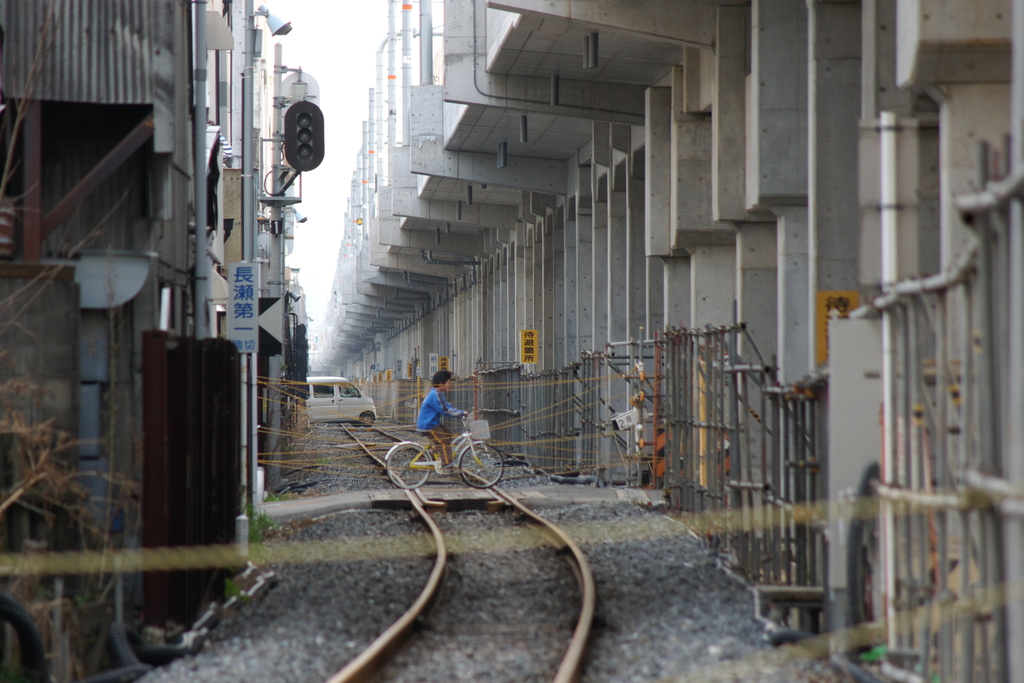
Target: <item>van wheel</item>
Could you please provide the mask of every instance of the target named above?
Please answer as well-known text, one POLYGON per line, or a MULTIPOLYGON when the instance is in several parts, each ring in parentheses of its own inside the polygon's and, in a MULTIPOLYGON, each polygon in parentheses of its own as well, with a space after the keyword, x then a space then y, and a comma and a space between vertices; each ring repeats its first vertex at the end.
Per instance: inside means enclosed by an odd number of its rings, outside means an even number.
POLYGON ((364 412, 358 417, 361 423, 366 426, 372 426, 375 421, 375 415, 370 412, 364 412))

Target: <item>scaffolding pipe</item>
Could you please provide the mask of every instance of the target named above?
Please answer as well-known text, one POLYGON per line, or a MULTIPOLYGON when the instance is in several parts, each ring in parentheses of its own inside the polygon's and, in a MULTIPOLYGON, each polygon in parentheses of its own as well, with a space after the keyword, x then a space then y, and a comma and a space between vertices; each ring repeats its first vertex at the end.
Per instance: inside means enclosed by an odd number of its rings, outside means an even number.
MULTIPOLYGON (((896 147, 896 115, 892 112, 880 112, 880 143, 882 288, 894 286, 898 278, 897 266, 896 147)), ((883 426, 882 481, 886 484, 895 483, 896 427, 896 350, 895 346, 894 311, 887 309, 883 311, 882 337, 883 357, 883 426)), ((895 525, 892 506, 884 499, 881 503, 881 555, 885 574, 884 597, 884 609, 887 622, 892 626, 896 624, 894 539, 895 525)), ((896 648, 897 628, 888 628, 888 647, 896 648)))

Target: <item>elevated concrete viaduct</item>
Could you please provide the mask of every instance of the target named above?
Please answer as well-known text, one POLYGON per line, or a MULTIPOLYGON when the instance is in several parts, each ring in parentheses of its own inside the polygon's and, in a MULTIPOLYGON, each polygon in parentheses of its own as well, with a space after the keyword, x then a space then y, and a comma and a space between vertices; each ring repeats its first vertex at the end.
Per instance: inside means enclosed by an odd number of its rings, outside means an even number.
MULTIPOLYGON (((978 486, 1005 476, 1024 486, 1024 388, 1024 245, 1021 213, 1024 106, 1024 0, 600 0, 446 0, 443 53, 433 80, 412 89, 407 140, 389 151, 390 175, 374 196, 374 212, 340 264, 332 338, 319 366, 372 383, 429 376, 428 357, 443 356, 457 376, 516 378, 501 419, 543 412, 522 389, 537 378, 602 382, 633 382, 630 396, 603 394, 572 420, 518 433, 539 454, 556 433, 570 466, 619 484, 641 482, 639 461, 681 508, 710 492, 716 475, 729 480, 710 507, 738 509, 751 490, 765 506, 782 505, 778 486, 806 487, 804 502, 847 500, 869 463, 878 462, 887 500, 942 506, 932 488, 978 486), (651 400, 649 390, 685 406, 670 420, 649 419, 633 436, 613 432, 610 416, 651 400), (686 383, 652 388, 649 357, 622 354, 689 345, 686 383), (761 373, 760 396, 775 407, 774 422, 736 388, 747 371, 761 373), (675 445, 660 481, 658 444, 685 432, 696 437, 675 445), (519 345, 522 331, 536 331, 536 350, 528 361, 519 345), (721 469, 692 463, 716 448, 721 469), (712 393, 735 412, 713 418, 712 393), (742 471, 733 468, 741 452, 757 454, 742 471), (697 343, 714 338, 716 357, 697 343), (672 343, 631 344, 668 335, 672 343)), ((1024 577, 1021 522, 950 509, 924 534, 896 523, 891 508, 882 507, 875 600, 894 624, 897 602, 939 601, 953 586, 942 570, 904 565, 894 538, 948 560, 958 554, 951 539, 973 537, 982 549, 956 591, 1024 577), (907 593, 907 586, 927 585, 931 592, 907 593)), ((825 574, 818 575, 829 626, 844 626, 848 586, 842 526, 833 521, 814 546, 825 574)), ((971 679, 974 625, 923 638, 888 633, 890 650, 940 653, 924 670, 950 676, 962 654, 971 679)), ((1024 602, 1017 600, 995 617, 992 661, 1020 678, 1024 657, 1012 647, 1024 632, 1024 602)))

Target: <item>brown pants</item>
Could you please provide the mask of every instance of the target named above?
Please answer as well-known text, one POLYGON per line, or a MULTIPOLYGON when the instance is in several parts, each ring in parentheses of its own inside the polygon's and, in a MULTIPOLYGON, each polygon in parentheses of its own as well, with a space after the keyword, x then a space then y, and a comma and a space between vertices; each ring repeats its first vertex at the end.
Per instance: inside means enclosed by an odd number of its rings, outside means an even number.
POLYGON ((427 432, 427 434, 436 447, 434 452, 441 456, 442 462, 445 466, 452 461, 452 456, 450 452, 450 444, 455 434, 441 423, 427 432))

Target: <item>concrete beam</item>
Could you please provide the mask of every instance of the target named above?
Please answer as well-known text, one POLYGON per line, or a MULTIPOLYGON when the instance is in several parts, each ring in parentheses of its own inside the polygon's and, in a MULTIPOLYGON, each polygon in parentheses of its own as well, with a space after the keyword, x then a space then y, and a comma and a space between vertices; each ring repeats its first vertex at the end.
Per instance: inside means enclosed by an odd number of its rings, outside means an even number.
POLYGON ((486 72, 486 20, 484 11, 474 12, 473 4, 484 0, 448 0, 446 5, 444 97, 446 101, 472 105, 509 108, 524 112, 533 112, 638 125, 643 125, 644 103, 644 87, 591 81, 561 80, 558 91, 558 105, 552 105, 550 80, 546 78, 490 74, 486 72))
POLYGON ((557 18, 596 28, 608 28, 617 32, 640 35, 674 43, 710 49, 714 49, 715 27, 715 8, 706 2, 649 2, 645 0, 603 0, 599 2, 584 2, 569 0, 487 0, 487 7, 522 14, 533 14, 557 18))
POLYGON ((806 0, 751 0, 751 71, 748 82, 747 104, 746 197, 747 208, 758 209, 776 206, 797 206, 806 204, 808 169, 807 87, 808 49, 806 0))
MULTIPOLYGON (((364 281, 366 284, 393 288, 397 290, 411 290, 420 291, 425 293, 445 287, 448 283, 437 281, 420 279, 415 272, 409 273, 408 279, 403 272, 380 272, 371 278, 364 281)), ((402 298, 397 291, 396 298, 402 298)))
POLYGON ((441 177, 532 191, 564 194, 566 185, 566 166, 564 160, 554 160, 509 156, 505 168, 497 168, 497 154, 446 150, 443 117, 444 95, 442 86, 419 86, 411 89, 410 107, 412 138, 409 167, 412 173, 441 177))
POLYGON ((393 215, 434 220, 469 226, 512 229, 519 218, 519 209, 515 207, 485 204, 476 202, 470 206, 463 203, 460 220, 456 218, 458 209, 457 203, 452 201, 420 199, 415 188, 392 188, 390 192, 391 198, 391 210, 393 215))
POLYGON ((1011 76, 1011 8, 1009 0, 975 0, 952 3, 947 0, 917 0, 899 3, 897 30, 897 82, 900 86, 931 83, 1008 83, 1011 76))
POLYGON ((389 247, 389 251, 394 253, 399 249, 434 250, 470 256, 476 256, 482 254, 485 246, 483 236, 479 234, 473 235, 447 233, 440 229, 440 242, 437 231, 413 230, 402 229, 400 221, 390 221, 386 220, 381 222, 378 234, 378 242, 383 246, 389 247))

